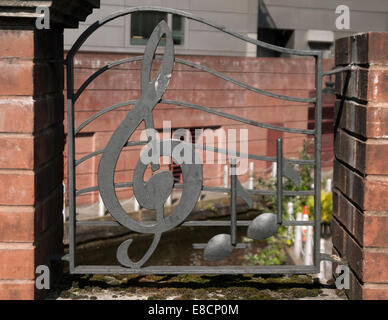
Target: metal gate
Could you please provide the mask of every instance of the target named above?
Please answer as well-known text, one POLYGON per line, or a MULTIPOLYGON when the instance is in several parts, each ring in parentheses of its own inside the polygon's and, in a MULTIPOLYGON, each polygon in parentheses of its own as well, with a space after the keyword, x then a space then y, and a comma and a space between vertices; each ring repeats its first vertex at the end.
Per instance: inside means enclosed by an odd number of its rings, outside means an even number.
MULTIPOLYGON (((159 274, 197 273, 218 274, 222 273, 235 274, 310 274, 319 272, 320 261, 329 257, 320 254, 321 127, 321 98, 322 78, 326 73, 322 73, 322 53, 318 51, 303 51, 284 48, 265 43, 242 35, 204 19, 183 11, 158 7, 136 7, 115 13, 91 25, 79 38, 68 53, 66 61, 67 71, 68 160, 69 230, 69 256, 70 272, 78 274, 90 273, 159 274), (74 57, 83 43, 100 27, 113 20, 140 11, 151 11, 175 14, 204 24, 231 36, 260 47, 283 53, 315 58, 315 80, 316 96, 312 98, 299 98, 277 94, 256 88, 204 66, 175 57, 172 34, 167 24, 163 21, 158 24, 149 39, 143 56, 127 58, 105 66, 89 77, 78 90, 74 90, 74 57), (236 174, 236 159, 231 159, 231 179, 230 188, 208 187, 203 185, 202 166, 197 160, 196 149, 210 149, 204 145, 191 144, 180 140, 156 141, 151 135, 147 141, 129 141, 136 128, 144 121, 146 129, 152 129, 154 124, 152 112, 158 103, 180 106, 198 110, 249 125, 283 132, 303 134, 314 137, 314 160, 299 160, 283 158, 282 139, 277 139, 277 157, 237 153, 236 157, 277 163, 277 177, 276 190, 247 190, 243 188, 236 174), (204 243, 193 244, 194 248, 202 250, 206 260, 215 261, 225 258, 234 250, 244 250, 245 245, 236 241, 236 227, 247 227, 247 237, 254 239, 265 239, 276 234, 280 226, 314 226, 314 264, 306 266, 289 265, 269 266, 144 266, 157 247, 163 233, 179 226, 204 227, 230 227, 230 234, 219 234, 211 239, 205 239, 204 243), (206 72, 258 94, 280 99, 298 102, 315 104, 315 129, 294 129, 259 122, 187 102, 169 100, 163 99, 163 95, 168 86, 173 70, 174 63, 181 64, 206 72), (109 107, 95 114, 75 128, 74 110, 78 99, 90 83, 106 71, 116 66, 142 60, 141 79, 141 97, 136 101, 129 101, 109 107), (78 265, 76 259, 76 234, 77 226, 122 226, 134 232, 154 235, 153 242, 143 258, 135 263, 128 255, 128 249, 131 244, 131 238, 125 241, 117 248, 117 259, 121 266, 106 266, 78 265), (179 162, 182 169, 183 184, 175 183, 168 171, 159 172, 146 182, 142 180, 148 164, 156 171, 159 167, 158 163, 147 163, 140 159, 138 160, 132 182, 114 184, 115 167, 122 149, 130 146, 156 144, 162 151, 167 144, 172 148, 184 143, 186 150, 190 150, 190 157, 193 162, 179 162), (75 139, 84 127, 106 113, 129 104, 134 105, 123 121, 118 127, 103 150, 96 151, 75 161, 75 139), (197 202, 201 192, 206 190, 230 194, 230 219, 223 221, 186 221, 197 202), (115 221, 107 222, 76 221, 76 199, 80 194, 99 191, 105 206, 115 221), (282 200, 284 196, 305 196, 314 194, 314 221, 284 221, 282 213, 282 200), (237 220, 236 207, 236 198, 241 197, 251 207, 253 194, 277 196, 277 212, 261 214, 251 221, 237 220), (115 189, 133 186, 135 197, 143 207, 155 211, 156 220, 151 222, 136 221, 127 214, 118 200, 115 189), (98 185, 76 191, 76 167, 85 161, 101 154, 98 172, 98 185), (314 165, 314 190, 306 191, 283 191, 283 176, 298 184, 300 178, 291 165, 314 165), (164 203, 173 188, 182 190, 182 196, 174 211, 165 218, 163 209, 164 203), (150 82, 151 68, 154 59, 161 59, 161 66, 154 78, 150 82), (164 56, 154 56, 162 36, 165 40, 164 56)), ((228 151, 214 148, 213 152, 224 153, 228 151)))

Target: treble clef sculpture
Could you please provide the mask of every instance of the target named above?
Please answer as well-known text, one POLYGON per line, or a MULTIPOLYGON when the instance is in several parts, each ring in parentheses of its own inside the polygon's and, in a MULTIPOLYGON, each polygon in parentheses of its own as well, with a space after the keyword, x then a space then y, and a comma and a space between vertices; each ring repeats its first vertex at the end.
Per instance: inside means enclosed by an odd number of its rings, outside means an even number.
POLYGON ((160 101, 170 82, 174 63, 174 46, 171 32, 166 22, 162 20, 155 28, 146 46, 142 65, 141 80, 141 87, 142 95, 111 137, 105 148, 100 161, 98 171, 98 179, 99 191, 105 206, 112 216, 123 226, 137 233, 154 234, 153 242, 143 258, 134 263, 128 256, 128 249, 133 239, 125 240, 117 249, 117 259, 123 266, 133 268, 140 268, 149 258, 156 248, 163 233, 183 223, 195 206, 200 195, 202 187, 202 166, 191 144, 181 141, 173 140, 156 142, 155 137, 151 135, 149 143, 159 143, 157 150, 160 150, 160 156, 171 156, 181 167, 184 187, 180 201, 173 212, 166 217, 164 215, 164 203, 171 192, 174 184, 173 176, 170 171, 162 171, 155 174, 146 182, 144 182, 144 174, 149 164, 155 172, 160 168, 159 162, 144 163, 144 159, 141 155, 135 169, 133 184, 134 195, 141 206, 156 212, 156 221, 151 223, 142 223, 133 219, 125 212, 118 199, 115 191, 114 180, 115 169, 121 152, 139 125, 144 121, 146 129, 154 129, 154 124, 152 112, 155 107, 160 101), (165 35, 165 49, 160 68, 151 82, 150 79, 152 64, 159 42, 165 35), (183 143, 185 152, 190 151, 190 161, 184 162, 169 151, 182 146, 183 143))

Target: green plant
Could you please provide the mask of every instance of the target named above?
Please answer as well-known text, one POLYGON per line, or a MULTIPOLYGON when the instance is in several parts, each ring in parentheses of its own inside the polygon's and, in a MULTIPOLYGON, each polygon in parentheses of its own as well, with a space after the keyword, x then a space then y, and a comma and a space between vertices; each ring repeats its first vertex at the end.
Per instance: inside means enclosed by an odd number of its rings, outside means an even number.
MULTIPOLYGON (((292 235, 287 235, 287 228, 280 227, 277 237, 272 237, 266 240, 267 246, 254 254, 246 255, 246 259, 252 264, 257 265, 275 265, 284 264, 286 260, 285 247, 292 245, 292 235)), ((312 189, 313 181, 313 165, 293 165, 298 172, 300 180, 299 186, 297 186, 291 181, 285 178, 283 186, 284 190, 295 191, 304 191, 312 189)), ((287 217, 288 202, 293 202, 295 211, 303 212, 303 207, 307 205, 309 210, 310 218, 313 218, 314 212, 314 196, 309 196, 305 197, 285 197, 283 201, 283 214, 287 217)), ((331 222, 332 212, 332 193, 323 191, 321 193, 321 222, 326 223, 331 222)), ((263 212, 276 212, 277 200, 276 196, 263 196, 258 203, 257 209, 263 212)), ((259 177, 258 182, 262 189, 273 190, 276 188, 276 179, 270 178, 259 177)), ((306 140, 299 154, 299 159, 306 160, 311 160, 310 150, 313 142, 306 140)))
MULTIPOLYGON (((332 219, 333 202, 332 201, 332 193, 330 192, 325 191, 321 191, 321 222, 324 223, 330 223, 332 219)), ((314 212, 314 196, 308 196, 307 199, 306 204, 308 207, 310 216, 312 217, 314 212)), ((298 211, 302 212, 303 209, 302 206, 298 206, 298 211)))
MULTIPOLYGON (((294 169, 298 171, 300 181, 298 186, 291 181, 290 179, 284 178, 283 183, 283 189, 289 191, 302 191, 311 190, 313 182, 313 178, 312 173, 313 169, 313 165, 293 165, 294 169)), ((263 200, 257 203, 262 207, 256 209, 263 210, 268 210, 268 212, 276 212, 277 200, 276 196, 266 196, 263 200)), ((283 213, 286 214, 287 212, 287 202, 293 202, 295 208, 300 206, 303 208, 307 203, 307 197, 285 197, 283 201, 283 213)), ((299 159, 304 160, 311 160, 312 158, 310 154, 310 151, 312 147, 312 142, 306 139, 303 144, 302 148, 299 153, 299 159)), ((258 180, 258 184, 264 189, 268 190, 272 190, 276 189, 276 179, 271 178, 259 177, 258 180)))
POLYGON ((285 243, 283 238, 271 237, 266 240, 267 246, 261 250, 254 254, 249 254, 244 257, 249 261, 251 265, 280 265, 286 263, 287 256, 285 250, 285 243))
MULTIPOLYGON (((298 172, 300 181, 298 186, 288 179, 285 179, 284 185, 284 189, 290 191, 302 191, 311 190, 313 183, 312 170, 313 172, 313 165, 299 165, 294 167, 298 172)), ((287 202, 293 202, 295 209, 299 206, 303 206, 307 205, 307 197, 294 197, 292 198, 288 198, 283 201, 283 211, 287 211, 287 202)), ((304 160, 311 160, 312 158, 310 154, 310 151, 312 147, 312 142, 308 140, 305 140, 302 148, 299 153, 299 159, 304 160)))

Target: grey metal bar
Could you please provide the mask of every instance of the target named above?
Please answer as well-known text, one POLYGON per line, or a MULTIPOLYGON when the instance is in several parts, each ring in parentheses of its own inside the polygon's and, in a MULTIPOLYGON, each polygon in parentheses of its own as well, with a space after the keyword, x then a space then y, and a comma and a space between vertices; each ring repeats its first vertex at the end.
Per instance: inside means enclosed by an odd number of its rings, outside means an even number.
MULTIPOLYGON (((275 98, 290 101, 305 103, 312 103, 316 101, 315 98, 300 98, 284 95, 273 93, 272 92, 254 87, 230 77, 222 73, 207 67, 194 63, 190 61, 178 58, 175 58, 175 62, 209 73, 217 77, 232 83, 236 85, 256 93, 275 98)), ((76 101, 79 97, 92 81, 105 72, 113 68, 122 64, 134 62, 143 60, 143 56, 134 57, 123 59, 107 65, 98 70, 87 79, 81 86, 78 90, 75 95, 74 101, 76 101)), ((161 56, 156 55, 155 58, 157 59, 161 59, 161 56)))
MULTIPOLYGON (((313 190, 309 190, 293 191, 285 190, 287 191, 283 191, 283 196, 305 196, 314 195, 314 191, 313 190)), ((265 195, 272 196, 277 194, 277 190, 261 190, 255 189, 253 190, 245 190, 249 193, 255 195, 265 195)), ((213 187, 203 186, 202 190, 205 191, 211 191, 216 192, 229 193, 231 189, 220 187, 213 187)), ((176 187, 178 189, 183 187, 183 185, 175 185, 175 189, 176 187)))
POLYGON ((69 209, 69 247, 70 257, 69 264, 70 272, 74 272, 74 269, 76 265, 76 219, 75 210, 76 206, 75 185, 75 166, 74 168, 75 161, 74 128, 74 113, 73 94, 74 90, 73 85, 74 85, 73 81, 74 75, 73 71, 74 69, 73 64, 74 62, 72 57, 70 57, 70 60, 67 60, 67 106, 68 128, 68 187, 69 201, 68 205, 69 209))
POLYGON ((242 266, 218 266, 214 267, 206 266, 161 266, 143 267, 138 269, 126 268, 118 266, 79 266, 74 270, 74 274, 151 274, 277 274, 310 274, 319 272, 315 266, 298 266, 292 265, 270 266, 242 266))
MULTIPOLYGON (((266 129, 275 130, 285 132, 301 134, 307 134, 312 135, 316 132, 314 130, 302 129, 296 129, 278 126, 259 122, 247 119, 210 108, 186 102, 166 99, 162 99, 160 102, 164 104, 179 106, 181 106, 198 110, 219 116, 232 120, 254 126, 259 127, 266 129)), ((86 120, 76 129, 75 134, 77 134, 87 125, 101 116, 108 112, 115 110, 124 106, 133 104, 137 102, 137 100, 130 100, 109 107, 102 110, 92 116, 86 120)))
POLYGON ((300 98, 283 95, 277 94, 261 89, 259 89, 239 81, 232 78, 224 74, 202 65, 199 65, 189 61, 177 58, 176 57, 175 61, 184 65, 204 71, 213 75, 217 77, 254 92, 267 96, 274 98, 279 99, 296 102, 307 103, 315 102, 315 98, 300 98))
POLYGON ((122 102, 109 107, 102 110, 98 112, 89 118, 80 125, 75 131, 75 135, 76 135, 85 127, 90 123, 99 117, 105 114, 106 113, 122 107, 124 106, 136 104, 137 100, 127 100, 129 101, 122 102))
MULTIPOLYGON (((226 227, 230 226, 230 221, 224 221, 214 220, 204 221, 198 220, 200 221, 186 221, 180 225, 183 227, 226 227)), ((76 226, 91 227, 122 227, 119 223, 115 221, 78 221, 76 226)), ((283 221, 283 226, 314 226, 314 221, 283 221)), ((251 224, 251 220, 236 220, 236 227, 247 227, 251 224)), ((145 221, 142 222, 146 225, 145 221)), ((154 223, 153 221, 149 224, 154 223)))
MULTIPOLYGON (((276 158, 264 156, 236 152, 236 156, 242 158, 272 162, 276 162, 276 158)), ((214 147, 206 146, 198 144, 192 144, 196 149, 212 151, 224 154, 228 154, 228 150, 221 149, 214 147)), ((83 157, 75 162, 76 166, 91 158, 100 154, 104 152, 104 148, 91 153, 83 157)), ((314 160, 283 159, 287 162, 291 164, 309 165, 313 165, 315 163, 314 160)), ((138 142, 128 142, 125 147, 145 145, 149 142, 147 141, 140 141, 138 142)))
POLYGON ((353 65, 349 65, 349 66, 338 68, 333 69, 325 72, 322 72, 322 76, 332 75, 335 74, 347 71, 353 70, 355 67, 353 65))
POLYGON ((164 104, 176 105, 195 109, 203 111, 212 114, 220 116, 225 118, 243 123, 250 125, 267 129, 275 130, 285 132, 291 133, 304 134, 312 135, 316 132, 314 130, 302 129, 297 129, 289 128, 257 122, 257 121, 247 119, 234 115, 212 109, 207 107, 185 102, 164 99, 160 102, 164 104))
POLYGON ((107 65, 98 70, 89 77, 80 87, 77 91, 74 96, 74 102, 76 102, 77 101, 79 97, 92 81, 105 72, 111 69, 116 66, 118 66, 122 64, 127 63, 143 60, 143 56, 136 56, 138 57, 133 57, 120 60, 107 65))
POLYGON ((232 157, 231 162, 231 186, 230 190, 231 194, 231 227, 231 242, 232 246, 235 246, 237 242, 237 229, 236 231, 237 225, 237 211, 236 206, 237 190, 237 186, 236 165, 236 159, 232 157))
POLYGON ((316 80, 315 78, 316 86, 316 92, 317 98, 315 112, 315 159, 316 163, 314 173, 314 188, 315 192, 314 199, 314 219, 315 223, 314 234, 314 264, 319 270, 320 266, 320 234, 321 230, 320 226, 321 220, 321 144, 322 136, 321 138, 322 128, 322 77, 323 79, 322 70, 322 51, 316 58, 316 80))
MULTIPOLYGON (((208 244, 206 243, 195 243, 192 245, 193 249, 198 250, 202 250, 206 248, 208 244)), ((247 249, 248 245, 244 243, 235 243, 234 245, 234 249, 247 249)))
POLYGON ((282 225, 283 208, 282 204, 283 198, 283 156, 282 139, 277 139, 277 183, 276 187, 277 191, 277 224, 282 225))
MULTIPOLYGON (((316 193, 312 190, 303 190, 301 191, 283 191, 283 196, 306 196, 313 195, 316 193)), ((246 190, 248 193, 256 195, 266 195, 270 196, 278 194, 276 190, 260 190, 256 189, 254 190, 246 190)), ((216 192, 225 193, 230 193, 230 188, 202 186, 202 191, 216 192)), ((76 196, 91 192, 98 191, 98 186, 95 186, 87 188, 81 189, 76 191, 76 196)), ((115 188, 125 188, 134 186, 132 182, 128 182, 126 183, 119 183, 115 184, 115 188)), ((173 189, 183 189, 183 184, 175 184, 173 189)))
MULTIPOLYGON (((104 149, 100 149, 102 150, 98 150, 87 155, 76 161, 75 162, 75 166, 77 166, 80 164, 93 157, 103 153, 104 151, 104 149)), ((135 146, 144 145, 148 144, 148 141, 140 141, 136 142, 127 142, 125 146, 126 147, 135 146)))
POLYGON ((75 161, 75 166, 77 166, 82 163, 98 155, 103 153, 104 149, 100 150, 98 150, 87 155, 83 157, 78 160, 75 161))
MULTIPOLYGON (((256 160, 272 162, 277 162, 276 158, 272 157, 257 155, 241 153, 242 152, 235 152, 236 157, 245 158, 256 160)), ((197 149, 211 151, 218 153, 224 154, 228 154, 228 150, 222 149, 215 147, 208 146, 197 144, 191 144, 197 149)), ((314 160, 292 159, 284 159, 283 165, 284 167, 285 163, 305 165, 313 165, 315 164, 314 160)), ((76 166, 85 161, 104 152, 104 148, 91 153, 83 157, 75 162, 76 166)), ((147 141, 139 141, 137 142, 128 142, 125 147, 145 145, 149 142, 147 141)))

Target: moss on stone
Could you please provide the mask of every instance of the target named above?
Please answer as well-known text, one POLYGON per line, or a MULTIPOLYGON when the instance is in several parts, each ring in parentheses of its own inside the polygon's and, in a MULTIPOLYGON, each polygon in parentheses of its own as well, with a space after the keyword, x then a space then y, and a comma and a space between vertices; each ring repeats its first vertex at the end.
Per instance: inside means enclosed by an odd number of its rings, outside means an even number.
POLYGON ((313 281, 311 276, 296 275, 286 276, 229 275, 198 275, 182 274, 180 275, 120 275, 66 276, 57 289, 61 297, 67 299, 77 299, 84 296, 96 296, 100 293, 113 292, 115 296, 144 296, 150 299, 164 300, 170 297, 177 297, 184 300, 194 299, 239 300, 295 299, 309 297, 317 297, 322 293, 321 286, 313 281))

